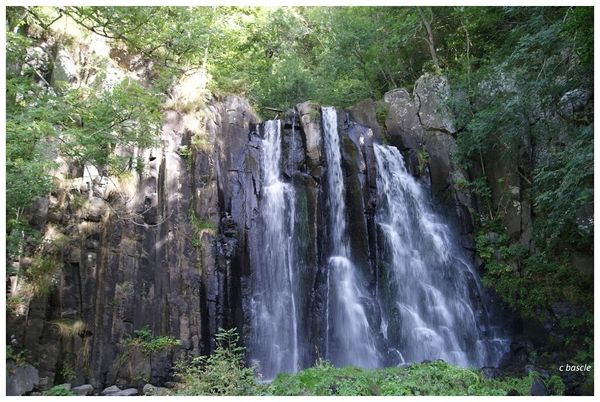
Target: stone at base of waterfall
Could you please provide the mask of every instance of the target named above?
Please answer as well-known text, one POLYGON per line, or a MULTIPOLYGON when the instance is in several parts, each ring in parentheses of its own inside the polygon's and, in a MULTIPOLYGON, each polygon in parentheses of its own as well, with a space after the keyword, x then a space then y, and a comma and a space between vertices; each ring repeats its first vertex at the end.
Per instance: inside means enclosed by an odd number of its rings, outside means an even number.
POLYGON ((76 387, 74 387, 70 390, 73 392, 78 396, 87 396, 92 395, 94 389, 92 385, 90 384, 84 384, 76 387))
POLYGON ((115 394, 116 393, 121 391, 121 389, 115 385, 112 385, 112 386, 105 388, 101 393, 101 395, 106 396, 110 396, 115 394))
POLYGON ((167 388, 155 386, 151 384, 145 384, 142 391, 143 395, 150 396, 165 396, 169 394, 168 390, 167 388))
POLYGON ((136 388, 129 388, 115 393, 110 396, 137 396, 138 394, 138 392, 136 388))
POLYGON ((38 370, 34 367, 28 364, 18 365, 12 362, 7 362, 6 381, 6 391, 8 396, 19 396, 31 391, 38 386, 40 380, 39 377, 38 370))

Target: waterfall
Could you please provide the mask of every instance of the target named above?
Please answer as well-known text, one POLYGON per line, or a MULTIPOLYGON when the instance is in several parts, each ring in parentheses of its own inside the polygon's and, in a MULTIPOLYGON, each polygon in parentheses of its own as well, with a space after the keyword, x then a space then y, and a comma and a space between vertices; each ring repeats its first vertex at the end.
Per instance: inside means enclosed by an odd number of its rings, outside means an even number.
POLYGON ((508 346, 508 340, 497 333, 496 329, 488 324, 488 318, 477 274, 456 241, 456 237, 429 205, 430 201, 421 185, 407 172, 402 156, 397 148, 374 144, 377 167, 377 186, 378 204, 376 219, 382 251, 380 259, 385 277, 380 281, 384 302, 387 327, 384 334, 392 351, 398 354, 398 362, 440 359, 461 366, 496 366, 508 346))
MULTIPOLYGON (((439 359, 464 367, 496 366, 508 348, 509 340, 498 327, 493 326, 484 289, 469 257, 458 243, 458 236, 440 214, 436 213, 426 187, 409 174, 399 151, 394 147, 374 144, 376 189, 371 189, 374 207, 371 258, 366 267, 351 248, 357 234, 349 232, 346 186, 342 163, 356 163, 342 159, 342 145, 356 146, 352 143, 344 144, 338 131, 337 112, 333 107, 322 107, 322 118, 325 171, 323 178, 325 230, 323 248, 322 277, 316 283, 325 303, 315 302, 314 283, 300 245, 306 230, 307 199, 301 187, 293 188, 288 169, 304 169, 282 163, 282 123, 278 120, 266 121, 263 126, 260 147, 260 174, 262 183, 258 206, 257 228, 253 235, 258 247, 252 267, 248 353, 251 364, 256 364, 263 380, 270 380, 282 372, 295 372, 312 363, 309 357, 313 351, 338 366, 350 365, 371 368, 439 359), (308 315, 314 303, 318 314, 308 315)), ((296 131, 292 119, 287 160, 293 160, 296 131)))
POLYGON ((374 337, 363 301, 369 297, 366 287, 352 262, 348 243, 345 204, 345 194, 341 160, 340 142, 337 127, 337 116, 335 108, 325 106, 322 110, 327 173, 327 206, 329 218, 329 231, 331 246, 331 252, 328 260, 327 275, 326 338, 326 357, 338 366, 353 365, 364 367, 378 367, 380 363, 374 337))
POLYGON ((297 267, 293 244, 295 216, 295 196, 293 186, 281 180, 281 128, 279 119, 265 122, 261 156, 261 169, 263 176, 262 196, 260 204, 262 223, 262 251, 260 264, 255 267, 253 274, 252 319, 253 321, 251 343, 249 352, 252 359, 258 362, 260 375, 265 379, 271 379, 281 372, 296 372, 299 368, 298 313, 296 304, 297 292, 296 271, 297 267))

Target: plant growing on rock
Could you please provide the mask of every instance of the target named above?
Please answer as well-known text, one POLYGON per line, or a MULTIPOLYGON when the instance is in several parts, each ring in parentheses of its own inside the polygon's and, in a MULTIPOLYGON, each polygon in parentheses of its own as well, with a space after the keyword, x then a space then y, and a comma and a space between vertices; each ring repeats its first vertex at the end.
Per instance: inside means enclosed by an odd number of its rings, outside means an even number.
POLYGON ((83 321, 79 320, 57 320, 52 322, 58 329, 60 336, 64 338, 72 338, 76 336, 81 334, 86 329, 86 325, 83 321))
POLYGON ((30 359, 30 354, 28 350, 24 349, 18 351, 14 349, 11 345, 6 345, 6 360, 15 362, 16 365, 22 365, 27 364, 30 359))
POLYGON ((126 339, 126 344, 131 347, 140 347, 146 354, 150 354, 154 352, 168 348, 176 347, 181 345, 181 341, 169 336, 164 336, 154 337, 152 332, 147 326, 139 330, 134 331, 134 336, 130 338, 126 339))

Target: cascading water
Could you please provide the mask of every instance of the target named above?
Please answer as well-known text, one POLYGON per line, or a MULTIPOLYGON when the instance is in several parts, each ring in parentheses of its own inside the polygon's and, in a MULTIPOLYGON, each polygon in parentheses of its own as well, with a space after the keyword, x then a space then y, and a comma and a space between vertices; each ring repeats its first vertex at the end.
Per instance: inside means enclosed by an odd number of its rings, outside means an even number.
POLYGON ((353 365, 364 367, 378 367, 380 363, 375 341, 363 301, 369 298, 366 288, 351 260, 346 231, 345 202, 345 194, 341 162, 340 142, 337 127, 337 114, 335 108, 325 106, 322 110, 327 173, 328 209, 331 245, 331 253, 328 260, 327 283, 326 332, 326 357, 338 366, 353 365))
POLYGON ((271 120, 264 123, 264 137, 262 141, 261 167, 263 175, 262 197, 260 203, 262 223, 262 252, 260 264, 256 266, 253 275, 252 319, 253 319, 251 343, 249 350, 251 359, 258 362, 260 375, 266 380, 274 378, 279 372, 296 372, 299 368, 298 313, 296 302, 297 297, 296 262, 293 245, 295 214, 295 196, 293 186, 281 180, 281 128, 279 120, 271 120))
MULTIPOLYGON (((425 188, 409 174, 399 151, 394 147, 374 144, 376 170, 377 200, 374 221, 376 228, 375 250, 370 251, 376 271, 374 276, 353 257, 347 219, 346 194, 342 164, 342 151, 335 108, 323 107, 322 112, 326 169, 325 181, 327 226, 325 271, 325 304, 321 314, 308 314, 315 299, 309 296, 314 282, 307 281, 310 266, 304 266, 305 257, 299 241, 306 231, 306 216, 307 199, 283 177, 293 165, 282 163, 282 130, 280 120, 264 122, 260 162, 262 179, 257 240, 260 251, 252 268, 252 296, 250 302, 251 333, 247 352, 252 363, 258 363, 258 371, 264 380, 273 379, 279 372, 294 372, 310 364, 311 349, 324 346, 323 356, 337 366, 351 365, 370 368, 439 359, 461 366, 496 366, 508 348, 509 341, 492 322, 486 308, 485 293, 469 259, 457 242, 458 237, 434 210, 425 188), (323 338, 310 338, 313 328, 324 329, 323 338), (302 322, 309 317, 316 322, 302 322)), ((293 115, 288 160, 294 160, 297 151, 293 115)))
POLYGON ((487 324, 487 316, 477 275, 454 240, 453 233, 428 206, 429 202, 422 187, 406 170, 402 156, 396 148, 374 144, 377 167, 377 192, 379 200, 376 215, 376 223, 383 238, 380 260, 386 277, 380 281, 387 326, 382 329, 388 344, 399 358, 399 363, 424 360, 441 359, 462 366, 496 366, 508 346, 508 340, 495 334, 495 329, 487 324))

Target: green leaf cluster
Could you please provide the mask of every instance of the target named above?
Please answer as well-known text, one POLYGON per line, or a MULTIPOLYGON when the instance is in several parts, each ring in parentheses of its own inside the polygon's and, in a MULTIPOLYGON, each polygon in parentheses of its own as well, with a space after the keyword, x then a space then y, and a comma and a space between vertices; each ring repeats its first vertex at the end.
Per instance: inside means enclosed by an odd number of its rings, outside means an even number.
POLYGON ((593 31, 593 9, 584 7, 527 8, 515 7, 475 9, 470 7, 454 10, 464 23, 464 36, 468 33, 470 54, 448 71, 456 95, 451 101, 458 125, 456 162, 471 173, 471 180, 457 183, 458 187, 470 190, 481 205, 476 238, 477 253, 485 263, 484 283, 495 291, 523 317, 553 324, 565 334, 563 340, 550 347, 570 359, 580 351, 587 351, 592 327, 593 285, 591 276, 574 265, 573 254, 593 255, 593 101, 582 101, 577 107, 569 105, 568 93, 593 94, 592 43, 588 35, 593 31), (506 166, 514 166, 520 181, 518 206, 525 209, 531 204, 532 240, 530 244, 520 244, 517 239, 509 239, 502 222, 509 202, 516 201, 508 194, 492 194, 490 183, 496 158, 506 166), (555 306, 570 304, 573 316, 567 319, 554 311, 555 306), (495 39, 488 36, 493 30, 495 39))
POLYGON ((75 396, 76 394, 72 391, 61 384, 62 385, 57 385, 43 392, 43 396, 75 396))
POLYGON ((262 386, 255 381, 254 370, 245 366, 244 359, 244 348, 239 345, 239 338, 235 328, 226 330, 221 328, 216 336, 216 350, 209 356, 201 356, 179 361, 174 368, 181 381, 176 390, 176 395, 219 395, 224 396, 257 395, 262 386))
POLYGON ((181 345, 181 341, 169 336, 164 336, 154 337, 150 328, 147 326, 139 330, 135 330, 133 337, 126 339, 126 345, 134 347, 140 347, 146 354, 150 354, 154 352, 168 348, 176 347, 181 345))

